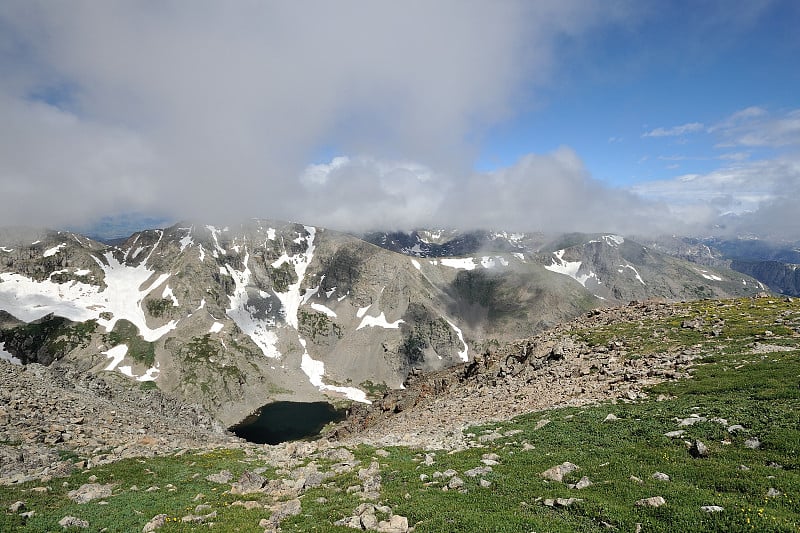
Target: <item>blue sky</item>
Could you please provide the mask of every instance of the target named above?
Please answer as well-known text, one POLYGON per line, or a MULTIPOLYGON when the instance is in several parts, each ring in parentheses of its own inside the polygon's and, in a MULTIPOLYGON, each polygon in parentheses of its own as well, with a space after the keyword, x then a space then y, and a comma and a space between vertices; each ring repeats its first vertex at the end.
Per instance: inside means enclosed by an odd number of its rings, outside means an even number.
POLYGON ((626 27, 615 26, 566 46, 560 58, 564 63, 553 86, 546 89, 541 105, 493 128, 486 137, 477 166, 483 170, 509 165, 524 153, 548 151, 565 144, 575 148, 595 177, 618 187, 688 173, 706 173, 720 166, 720 156, 748 152, 749 159, 776 155, 769 146, 746 150, 716 147, 720 139, 705 130, 744 109, 757 106, 777 117, 800 106, 800 37, 797 28, 799 10, 797 2, 776 2, 741 20, 714 20, 727 10, 724 3, 694 2, 662 2, 658 11, 647 13, 626 27), (644 136, 651 131, 699 123, 705 126, 678 135, 644 136))
POLYGON ((800 241, 800 222, 793 216, 800 190, 800 4, 793 0, 732 1, 587 0, 427 1, 188 2, 177 0, 156 3, 12 0, 0 4, 0 153, 1 224, 99 228, 183 219, 229 224, 248 217, 287 219, 352 231, 433 226, 518 230, 752 234, 800 241))

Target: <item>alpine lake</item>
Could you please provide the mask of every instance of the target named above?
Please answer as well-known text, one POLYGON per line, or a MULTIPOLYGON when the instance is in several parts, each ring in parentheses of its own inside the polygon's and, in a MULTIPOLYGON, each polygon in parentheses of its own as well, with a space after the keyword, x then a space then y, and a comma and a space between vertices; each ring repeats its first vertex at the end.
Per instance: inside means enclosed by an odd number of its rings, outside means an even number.
POLYGON ((342 421, 345 417, 346 413, 344 409, 337 409, 327 402, 289 402, 284 401, 267 404, 238 424, 229 428, 235 435, 252 443, 273 445, 289 441, 315 438, 328 423, 342 421))

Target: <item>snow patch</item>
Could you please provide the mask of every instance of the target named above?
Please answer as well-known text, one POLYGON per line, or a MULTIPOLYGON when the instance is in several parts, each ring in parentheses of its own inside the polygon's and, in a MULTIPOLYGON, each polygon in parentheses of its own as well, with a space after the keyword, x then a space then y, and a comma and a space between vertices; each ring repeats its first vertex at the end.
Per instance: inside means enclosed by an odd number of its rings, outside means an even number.
POLYGON ((0 360, 6 361, 12 364, 18 365, 22 365, 22 361, 14 356, 10 353, 5 350, 4 343, 0 343, 0 360))
POLYGON ((68 243, 63 243, 48 249, 44 252, 43 253, 43 257, 49 257, 53 256, 59 252, 68 245, 66 244, 68 243))
POLYGON ((273 240, 274 242, 276 235, 276 230, 273 228, 268 228, 267 233, 267 239, 269 240, 273 240))
POLYGON ((227 254, 226 250, 220 246, 218 238, 219 233, 227 231, 227 227, 221 230, 211 225, 207 225, 206 227, 211 234, 215 245, 215 249, 213 253, 214 257, 218 257, 218 253, 225 255, 227 254))
POLYGON ((591 278, 597 279, 595 274, 590 271, 589 274, 578 274, 582 264, 581 260, 572 262, 563 260, 563 256, 566 251, 562 249, 554 252, 553 264, 544 266, 545 269, 561 274, 566 275, 576 280, 586 288, 586 282, 591 278))
POLYGON ((179 303, 173 292, 171 288, 167 285, 164 289, 162 293, 162 297, 163 299, 167 299, 168 298, 172 300, 172 303, 173 307, 179 307, 179 303))
POLYGON ((485 256, 481 258, 481 266, 486 269, 494 268, 499 264, 503 266, 508 266, 509 262, 504 258, 500 256, 485 256))
POLYGON ((524 254, 516 252, 511 254, 513 256, 520 260, 522 263, 526 262, 524 254))
POLYGON ((364 316, 371 306, 371 304, 368 306, 359 308, 356 313, 357 318, 361 318, 364 316))
POLYGON ((160 374, 159 363, 156 362, 155 366, 150 368, 141 376, 135 379, 140 382, 151 381, 155 381, 159 374, 160 374))
POLYGON ((308 354, 305 340, 300 339, 300 342, 304 349, 304 352, 301 359, 301 369, 308 377, 311 384, 323 392, 327 391, 340 393, 345 395, 349 400, 367 404, 372 404, 366 397, 365 392, 353 387, 343 387, 328 385, 324 383, 323 379, 325 371, 324 362, 315 360, 308 354))
POLYGON ((703 278, 714 281, 723 281, 723 278, 720 277, 714 274, 709 273, 707 270, 703 270, 702 269, 698 270, 698 272, 703 278))
POLYGON ((414 267, 418 270, 421 271, 421 266, 419 262, 415 259, 411 259, 411 262, 414 267))
POLYGON ((364 316, 360 324, 355 330, 359 330, 365 327, 381 327, 385 329, 399 329, 400 324, 405 322, 402 319, 389 323, 386 318, 384 313, 382 311, 379 316, 364 316))
POLYGON ((495 232, 491 233, 491 238, 494 240, 501 238, 506 240, 512 243, 517 244, 525 238, 525 234, 523 233, 495 232))
POLYGON ((464 339, 462 330, 455 325, 454 323, 449 320, 445 319, 448 323, 455 331, 464 348, 463 350, 459 351, 458 355, 462 361, 466 362, 469 360, 468 351, 468 347, 464 339))
POLYGON ((91 272, 91 271, 87 269, 79 269, 81 270, 76 270, 74 273, 75 276, 86 276, 92 273, 91 272))
POLYGON ((112 360, 104 370, 113 371, 122 361, 126 355, 128 350, 128 346, 124 344, 120 344, 102 353, 112 360))
POLYGON ((336 318, 337 314, 332 310, 324 305, 316 303, 312 303, 311 308, 319 312, 323 313, 329 317, 336 318))
MULTIPOLYGON (((645 285, 645 283, 638 272, 636 268, 631 265, 627 264, 619 266, 623 269, 627 268, 633 271, 637 280, 644 285, 645 285)), ((622 270, 618 270, 618 272, 622 273, 624 271, 622 270)))
POLYGON ((281 302, 285 318, 288 324, 298 330, 298 311, 304 296, 300 296, 300 287, 304 280, 305 273, 312 260, 315 249, 314 240, 316 232, 316 228, 309 226, 304 226, 308 236, 299 235, 293 242, 300 244, 305 240, 307 248, 305 252, 289 257, 285 254, 272 264, 275 269, 285 262, 293 264, 297 280, 294 284, 288 286, 287 290, 283 292, 274 291, 275 295, 281 302))
POLYGON ((248 335, 267 357, 276 358, 282 356, 276 347, 278 340, 277 334, 270 328, 276 327, 273 320, 260 320, 254 317, 256 310, 248 305, 247 286, 250 282, 251 272, 248 265, 250 253, 246 253, 243 262, 244 269, 241 273, 226 264, 229 275, 233 278, 235 285, 233 293, 229 298, 230 306, 225 312, 247 336, 248 335))
POLYGON ((188 228, 180 228, 178 229, 187 231, 187 233, 184 237, 179 240, 181 246, 180 250, 181 254, 186 248, 194 243, 192 238, 192 234, 193 226, 188 228))
POLYGON ((473 258, 470 257, 466 258, 444 258, 440 260, 441 264, 448 267, 457 269, 472 270, 476 268, 476 266, 473 258))
POLYGON ((210 334, 218 333, 223 329, 224 325, 223 323, 218 322, 214 322, 210 328, 209 331, 210 334))
POLYGON ((624 243, 625 239, 621 236, 612 234, 613 235, 605 235, 601 238, 610 246, 618 246, 624 243))
POLYGON ((107 264, 92 256, 104 273, 105 289, 78 281, 65 284, 55 283, 48 279, 39 282, 16 273, 0 273, 0 308, 7 311, 19 319, 29 323, 50 313, 78 322, 94 319, 110 333, 119 319, 128 320, 136 326, 146 342, 154 342, 177 326, 174 320, 163 326, 154 329, 149 327, 141 305, 144 298, 167 280, 171 274, 162 274, 146 285, 155 273, 146 267, 146 260, 135 268, 118 262, 109 251, 105 256, 107 264), (112 313, 110 320, 99 316, 104 312, 112 313))
POLYGON ((2 246, 1 248, 0 246, 0 251, 4 252, 9 253, 13 252, 13 249, 2 246))

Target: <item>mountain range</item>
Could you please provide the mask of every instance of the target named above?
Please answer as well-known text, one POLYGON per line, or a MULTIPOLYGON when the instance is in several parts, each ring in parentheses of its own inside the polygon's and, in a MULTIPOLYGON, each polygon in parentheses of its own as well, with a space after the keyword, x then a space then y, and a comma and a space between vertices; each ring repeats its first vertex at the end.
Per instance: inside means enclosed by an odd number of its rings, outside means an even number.
POLYGON ((55 364, 159 389, 186 402, 202 405, 225 426, 233 426, 263 405, 277 401, 371 402, 389 389, 400 389, 411 370, 425 372, 451 367, 504 342, 536 333, 596 308, 649 299, 675 300, 751 296, 767 289, 756 277, 775 277, 756 268, 747 273, 735 271, 740 265, 699 242, 647 242, 611 234, 562 234, 446 231, 376 232, 358 236, 306 225, 269 220, 251 220, 234 227, 181 223, 168 228, 142 231, 109 245, 76 233, 22 228, 0 229, 0 357, 19 363, 55 364), (708 257, 695 254, 705 246, 708 257))

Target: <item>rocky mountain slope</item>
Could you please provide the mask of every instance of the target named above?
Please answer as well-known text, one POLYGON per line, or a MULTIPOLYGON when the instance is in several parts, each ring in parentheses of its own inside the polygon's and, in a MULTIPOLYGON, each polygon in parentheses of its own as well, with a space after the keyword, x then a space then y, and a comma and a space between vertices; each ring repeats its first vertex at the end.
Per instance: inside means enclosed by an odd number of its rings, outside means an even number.
POLYGON ((754 280, 728 270, 701 267, 659 253, 617 235, 567 236, 548 244, 539 236, 482 233, 477 245, 451 246, 445 235, 423 234, 442 253, 473 250, 471 254, 452 257, 399 254, 346 234, 299 224, 254 220, 234 228, 185 224, 137 233, 118 246, 103 245, 75 233, 17 229, 0 231, 0 356, 24 363, 58 361, 79 372, 122 375, 132 384, 154 382, 159 389, 189 403, 199 403, 226 426, 233 425, 264 404, 277 400, 310 401, 326 399, 368 402, 386 388, 399 388, 412 368, 428 373, 462 363, 488 346, 535 333, 596 307, 642 298, 686 299, 748 295, 762 289, 754 280), (486 241, 493 243, 492 253, 484 251, 486 241))
POLYGON ((795 531, 800 523, 798 462, 797 388, 800 311, 796 299, 768 297, 684 303, 636 302, 620 308, 597 309, 557 328, 495 348, 456 368, 412 376, 404 391, 392 391, 320 440, 261 447, 224 435, 202 408, 184 405, 146 385, 132 392, 118 373, 76 375, 59 361, 50 366, 0 364, 3 379, 0 442, 0 528, 4 531, 52 531, 73 528, 122 532, 191 529, 258 531, 374 531, 395 533, 484 530, 629 531, 795 531))
POLYGON ((670 238, 661 238, 651 243, 654 248, 673 256, 701 265, 733 270, 754 278, 776 292, 792 296, 800 295, 800 275, 798 269, 800 265, 800 242, 768 242, 753 238, 725 239, 713 238, 703 239, 674 236, 670 238))

